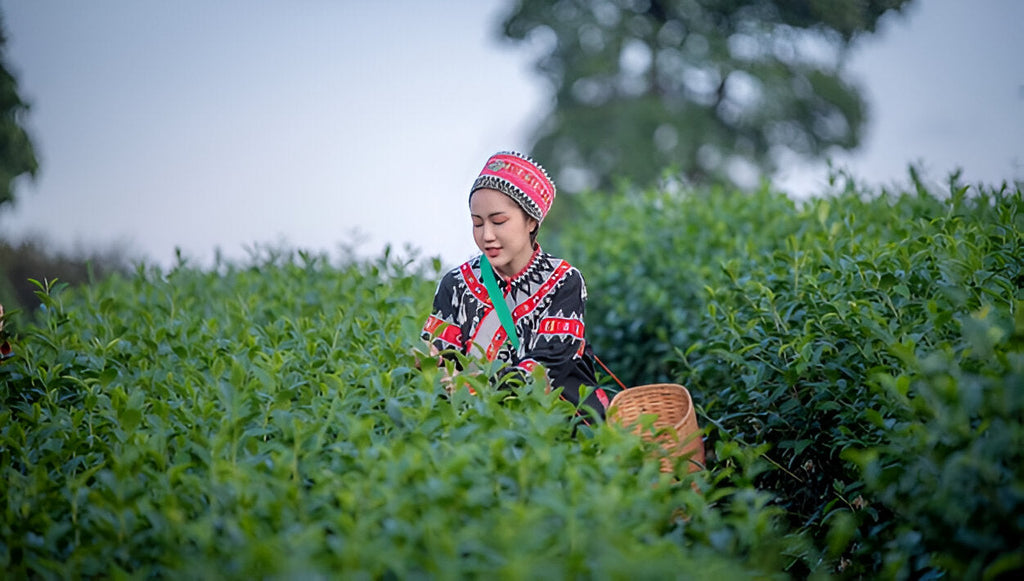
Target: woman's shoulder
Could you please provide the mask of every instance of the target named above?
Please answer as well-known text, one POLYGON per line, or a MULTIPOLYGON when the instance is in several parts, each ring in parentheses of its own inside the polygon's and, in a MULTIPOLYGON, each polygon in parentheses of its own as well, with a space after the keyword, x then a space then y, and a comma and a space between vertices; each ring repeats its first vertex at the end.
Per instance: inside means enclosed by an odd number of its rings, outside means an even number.
POLYGON ((576 278, 583 278, 582 272, 567 260, 553 255, 547 252, 541 251, 541 255, 548 264, 548 268, 554 271, 562 271, 565 277, 576 278))
POLYGON ((581 271, 566 260, 542 251, 542 254, 552 274, 557 276, 559 288, 567 288, 579 293, 585 298, 587 294, 585 280, 581 271))

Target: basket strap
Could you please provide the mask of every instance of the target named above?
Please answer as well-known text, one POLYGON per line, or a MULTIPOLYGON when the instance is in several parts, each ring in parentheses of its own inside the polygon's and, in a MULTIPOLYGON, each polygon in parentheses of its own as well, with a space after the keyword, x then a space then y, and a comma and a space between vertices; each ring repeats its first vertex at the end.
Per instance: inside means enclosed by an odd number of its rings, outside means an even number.
MULTIPOLYGON (((500 320, 507 333, 509 339, 518 351, 519 345, 519 340, 510 311, 497 285, 492 268, 486 256, 481 254, 481 272, 485 288, 488 292, 492 305, 496 310, 500 320)), ((623 383, 604 363, 595 353, 594 358, 600 365, 615 381, 623 390, 627 389, 623 383)))
POLYGON ((623 383, 603 362, 595 353, 594 358, 600 365, 616 382, 623 390, 627 389, 623 383))
POLYGON ((485 254, 481 254, 481 270, 482 278, 492 304, 506 333, 514 348, 518 351, 520 344, 518 335, 515 329, 514 322, 509 308, 498 286, 493 272, 493 268, 490 263, 485 254))

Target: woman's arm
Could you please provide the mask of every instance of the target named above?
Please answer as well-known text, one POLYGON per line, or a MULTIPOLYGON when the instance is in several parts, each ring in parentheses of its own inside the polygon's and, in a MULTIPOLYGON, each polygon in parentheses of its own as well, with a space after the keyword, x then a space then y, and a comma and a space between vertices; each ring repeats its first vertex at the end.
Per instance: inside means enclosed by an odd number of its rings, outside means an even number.
MULTIPOLYGON (((567 274, 564 282, 554 291, 551 302, 539 319, 523 358, 516 366, 529 373, 537 364, 545 366, 550 386, 563 388, 562 396, 575 405, 579 404, 580 387, 593 388, 596 384, 592 352, 586 342, 584 321, 586 296, 585 282, 579 270, 571 269, 567 274)), ((595 390, 583 401, 603 416, 605 404, 601 399, 602 392, 595 390)))

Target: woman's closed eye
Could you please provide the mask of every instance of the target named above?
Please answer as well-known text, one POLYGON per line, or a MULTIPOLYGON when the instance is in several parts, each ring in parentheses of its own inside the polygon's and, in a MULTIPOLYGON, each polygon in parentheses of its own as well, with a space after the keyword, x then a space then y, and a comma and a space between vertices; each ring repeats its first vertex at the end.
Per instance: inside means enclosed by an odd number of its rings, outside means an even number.
MULTIPOLYGON (((496 226, 500 226, 508 222, 509 219, 506 216, 501 218, 493 219, 488 220, 491 224, 496 226)), ((473 220, 473 228, 480 228, 484 226, 484 220, 473 220)))

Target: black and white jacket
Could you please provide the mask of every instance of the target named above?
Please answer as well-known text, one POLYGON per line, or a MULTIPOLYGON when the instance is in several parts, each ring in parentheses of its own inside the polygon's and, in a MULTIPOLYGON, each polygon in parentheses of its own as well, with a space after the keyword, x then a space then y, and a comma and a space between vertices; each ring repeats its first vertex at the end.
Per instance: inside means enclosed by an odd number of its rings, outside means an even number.
MULTIPOLYGON (((481 279, 481 257, 477 257, 446 273, 442 278, 435 293, 432 311, 423 328, 422 337, 440 351, 455 350, 466 355, 507 362, 513 368, 529 372, 539 365, 544 367, 552 387, 563 387, 562 397, 578 405, 579 386, 596 386, 592 352, 585 339, 584 311, 587 295, 583 275, 567 262, 544 252, 537 246, 526 268, 508 280, 495 272, 495 278, 509 308, 520 343, 518 351, 510 342, 481 279)), ((595 389, 584 401, 603 417, 609 399, 602 389, 595 389)))

